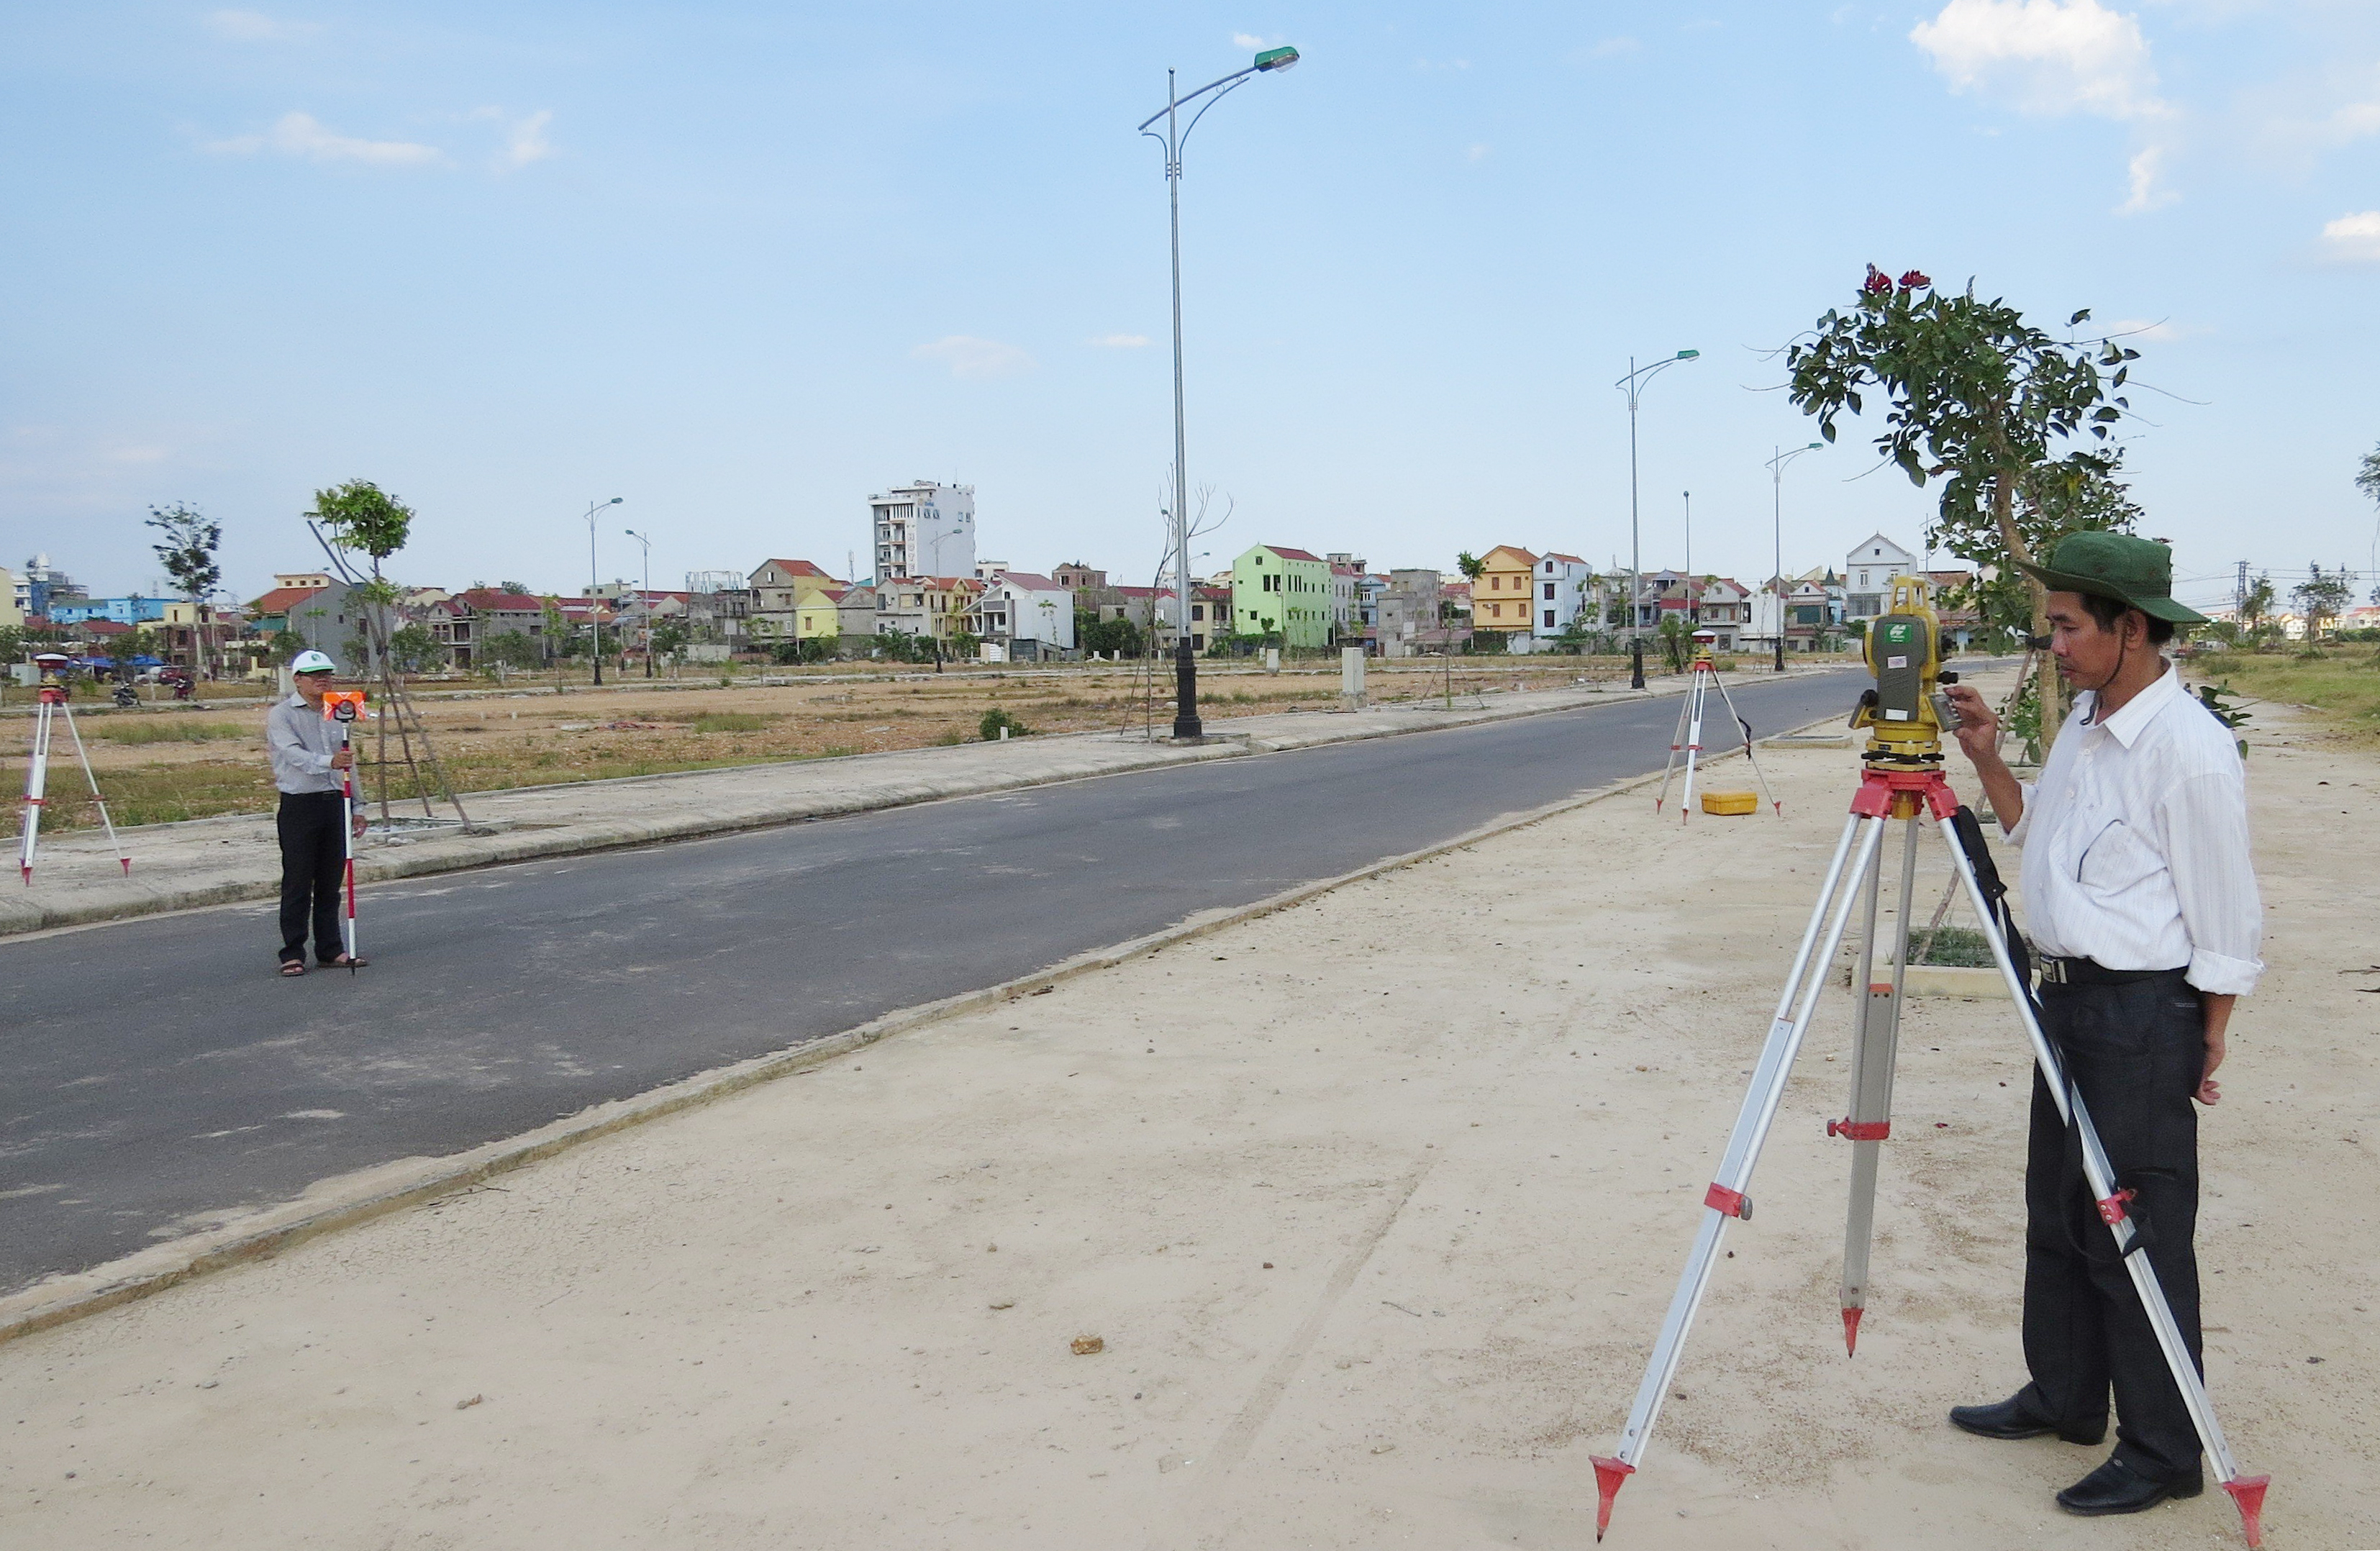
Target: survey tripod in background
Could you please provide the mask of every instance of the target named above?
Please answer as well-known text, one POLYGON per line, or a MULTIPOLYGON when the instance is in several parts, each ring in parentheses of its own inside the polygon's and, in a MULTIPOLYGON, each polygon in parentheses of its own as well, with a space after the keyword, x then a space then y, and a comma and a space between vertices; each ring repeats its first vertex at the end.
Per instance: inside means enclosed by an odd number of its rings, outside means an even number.
POLYGON ((1781 818, 1781 804, 1774 796, 1755 755, 1750 726, 1734 706, 1723 682, 1718 678, 1712 654, 1718 638, 1715 631, 1700 630, 1694 633, 1694 655, 1691 666, 1689 690, 1682 707, 1656 803, 1657 816, 1662 809, 1682 750, 1684 755, 1684 782, 1681 802, 1682 824, 1692 808, 1697 762, 1702 750, 1702 738, 1709 692, 1715 688, 1742 736, 1743 751, 1764 796, 1781 818))
POLYGON ((2046 1034, 1995 866, 1973 813, 1960 806, 1944 775, 1941 733, 1957 720, 1939 691, 1938 625, 1924 579, 1895 576, 1889 611, 1870 628, 1864 651, 1876 685, 1864 693, 1852 726, 1871 731, 1860 782, 1717 1173, 1704 1198, 1704 1215, 1614 1455, 1596 1457, 1598 1541, 1607 1530, 1617 1492, 1640 1463, 1731 1220, 1751 1218, 1750 1180, 1826 981, 1855 909, 1865 923, 1853 985, 1854 1035, 1850 1115, 1827 1123, 1828 1133, 1852 1142, 1852 1166, 1840 1297, 1847 1351, 1853 1351, 1865 1304, 1880 1146, 1890 1135, 1890 1100, 1919 832, 1928 817, 1935 821, 2016 1008, 2041 1077, 2079 1144, 2085 1180, 2222 1487, 2234 1498, 2249 1546, 2261 1545, 2261 1512, 2269 1477, 2240 1474, 2161 1285, 2143 1248, 2139 1230, 2079 1090, 2068 1083, 2059 1053, 2046 1034), (1888 960, 1876 963, 1882 844, 1888 825, 1900 830, 1900 892, 1888 960))
POLYGON ((19 873, 26 887, 30 885, 42 810, 48 804, 46 779, 55 727, 63 721, 86 778, 93 802, 111 845, 115 849, 124 875, 128 878, 131 860, 118 838, 73 717, 67 688, 55 675, 71 662, 63 654, 44 653, 32 659, 40 673, 31 742, 27 767, 20 834, 19 873))

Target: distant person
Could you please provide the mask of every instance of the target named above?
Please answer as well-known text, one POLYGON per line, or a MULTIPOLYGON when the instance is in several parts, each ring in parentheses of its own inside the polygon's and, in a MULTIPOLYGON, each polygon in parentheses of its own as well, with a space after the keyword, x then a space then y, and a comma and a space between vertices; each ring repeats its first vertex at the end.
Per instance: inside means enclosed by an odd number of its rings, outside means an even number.
MULTIPOLYGON (((341 731, 323 714, 323 697, 330 687, 335 664, 321 651, 306 650, 291 663, 295 693, 268 711, 266 743, 280 798, 276 824, 282 859, 280 975, 289 978, 304 975, 310 922, 316 959, 323 966, 360 967, 370 962, 346 953, 340 923, 340 903, 346 841, 340 829, 346 813, 341 773, 352 769, 352 750, 342 745, 341 731)), ((356 835, 362 833, 363 815, 353 815, 356 835)))
MULTIPOLYGON (((2198 1192, 2197 1104, 2214 1106, 2232 1006, 2260 977, 2261 905, 2251 861, 2242 766, 2232 732, 2187 694, 2161 651, 2176 626, 2205 621, 2170 598, 2170 553, 2162 543, 2092 531, 2062 539, 2046 564, 2023 566, 2046 588, 2052 653, 2061 678, 2079 694, 2035 785, 2022 786, 1998 754, 1998 721, 1972 686, 1949 687, 1961 717, 1957 735, 2003 826, 2022 848, 2024 922, 2042 965, 2042 1020, 2099 1133, 2163 1290, 2193 1363, 2201 1352, 2199 1277, 2193 1244, 2198 1192)), ((2104 1438, 2112 1391, 2119 1442, 2108 1460, 2056 1498, 2076 1515, 2129 1514, 2203 1490, 2202 1442, 2084 1179, 2079 1147, 2036 1075, 2025 1186, 2027 1226, 2022 1342, 2032 1382, 2007 1401, 1952 1409, 1953 1424, 1982 1436, 2009 1439, 2048 1435, 2091 1446, 2104 1438)))

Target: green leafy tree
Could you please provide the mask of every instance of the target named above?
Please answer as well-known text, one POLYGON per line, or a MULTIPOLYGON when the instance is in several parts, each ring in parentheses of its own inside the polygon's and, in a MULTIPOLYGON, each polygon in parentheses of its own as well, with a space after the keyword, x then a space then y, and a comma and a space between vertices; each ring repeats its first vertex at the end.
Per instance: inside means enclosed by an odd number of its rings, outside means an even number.
POLYGON ((2259 573, 2247 586, 2239 601, 2236 612, 2242 642, 2252 648, 2269 639, 2274 632, 2272 614, 2277 597, 2275 585, 2268 573, 2259 573))
POLYGON ((483 663, 515 669, 533 669, 540 663, 541 655, 539 644, 524 632, 516 629, 499 633, 483 640, 480 648, 480 658, 483 663))
POLYGON ((416 513, 370 480, 357 479, 315 492, 315 509, 306 515, 322 527, 333 544, 341 549, 359 552, 370 558, 371 574, 377 579, 382 576, 383 561, 405 546, 416 513))
POLYGON ((2317 563, 2310 565, 2309 580, 2293 587, 2290 594, 2303 622, 2305 648, 2310 654, 2316 649, 2318 642, 2352 601, 2356 575, 2342 568, 2326 572, 2317 563))
POLYGON ((651 649, 661 657, 674 659, 688 646, 688 634, 684 624, 674 619, 656 624, 651 634, 651 649))
MULTIPOLYGON (((2058 525, 2095 503, 2105 512, 2121 454, 2107 438, 2130 407, 2121 391, 2139 352, 2112 339, 2057 340, 2000 299, 1939 292, 1924 273, 1912 270, 1895 281, 1871 266, 1849 311, 1831 309, 1787 353, 1792 403, 1818 418, 1822 437, 1833 442, 1840 412, 1863 413, 1866 392, 1881 390, 1888 406, 1876 449, 1918 486, 1942 481, 1931 542, 1962 558, 2009 571, 2068 529, 2058 525), (2090 444, 2058 452, 2079 437, 2090 444)), ((2047 634, 2045 591, 2027 579, 2029 634, 2047 634)), ((2062 687, 2047 660, 2040 667, 2041 695, 2062 712, 2062 687)), ((2085 309, 2068 319, 2070 330, 2089 321, 2085 309)))
POLYGON ((1469 580, 1475 583, 1485 574, 1485 560, 1464 550, 1458 554, 1458 569, 1469 580))
POLYGON ((272 660, 278 664, 285 665, 293 661, 298 654, 306 648, 304 637, 293 631, 284 628, 272 634, 267 640, 272 660))
POLYGON ((443 660, 444 650, 430 629, 419 623, 407 623, 394 633, 389 641, 390 660, 399 672, 412 673, 423 673, 443 660))
POLYGON ((201 622, 203 605, 220 586, 222 574, 216 556, 222 539, 221 526, 206 519, 198 508, 178 501, 164 507, 152 506, 144 525, 162 532, 165 541, 152 546, 170 579, 193 608, 194 664, 203 675, 208 666, 208 632, 201 622))

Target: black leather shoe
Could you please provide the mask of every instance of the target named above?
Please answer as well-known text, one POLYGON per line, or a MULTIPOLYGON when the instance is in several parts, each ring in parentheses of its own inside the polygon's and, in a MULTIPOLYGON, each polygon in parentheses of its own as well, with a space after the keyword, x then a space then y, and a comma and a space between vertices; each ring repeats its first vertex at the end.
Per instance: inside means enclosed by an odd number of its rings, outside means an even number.
POLYGON ((1953 1407, 1949 1415, 1953 1424, 1974 1435, 1996 1439, 2014 1440, 2055 1434, 2065 1441, 2088 1446, 2097 1446, 2105 1437, 2105 1421, 2088 1431, 2061 1429, 2055 1424, 2040 1420, 2022 1405, 2018 1396, 1988 1405, 1953 1407))
POLYGON ((2203 1474, 2195 1470, 2185 1477, 2156 1481, 2140 1473, 2117 1456, 2110 1459, 2077 1484, 2057 1494, 2057 1502, 2068 1511, 2083 1517, 2137 1513, 2169 1498, 2196 1497, 2203 1490, 2203 1474))

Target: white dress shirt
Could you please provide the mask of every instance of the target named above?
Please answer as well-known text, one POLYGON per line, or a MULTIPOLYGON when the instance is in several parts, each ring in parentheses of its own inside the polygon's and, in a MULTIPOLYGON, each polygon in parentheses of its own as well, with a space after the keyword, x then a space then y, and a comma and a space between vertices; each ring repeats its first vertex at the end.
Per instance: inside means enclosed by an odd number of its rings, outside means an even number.
POLYGON ((342 791, 343 780, 332 768, 331 759, 342 743, 339 728, 295 692, 267 713, 266 741, 278 791, 293 794, 342 791))
POLYGON ((2159 678, 2100 722, 2095 693, 2084 692, 2058 736, 2037 783, 2025 786, 2022 818, 2010 836, 2022 847, 2022 894, 2028 934, 2039 952, 2088 959, 2116 971, 2187 968, 2187 982, 2203 992, 2249 993, 2261 974, 2261 903, 2250 857, 2242 766, 2233 733, 2183 690, 2170 664, 2159 678))

